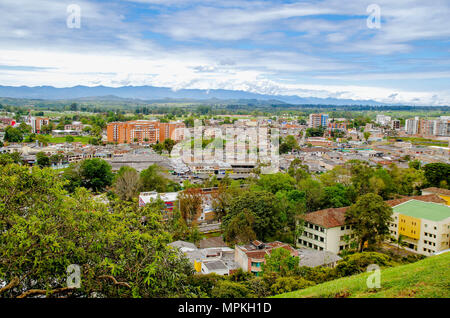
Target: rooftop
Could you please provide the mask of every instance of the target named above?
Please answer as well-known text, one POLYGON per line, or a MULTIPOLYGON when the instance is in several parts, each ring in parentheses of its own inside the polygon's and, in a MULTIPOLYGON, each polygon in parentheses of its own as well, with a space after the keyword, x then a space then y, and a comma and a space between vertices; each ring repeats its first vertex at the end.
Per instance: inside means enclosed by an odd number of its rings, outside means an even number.
POLYGON ((450 218, 450 207, 440 204, 432 202, 425 202, 417 200, 412 200, 396 206, 393 208, 394 212, 413 217, 418 218, 424 219, 438 222, 450 218))
POLYGON ((298 249, 299 253, 299 259, 300 257, 299 265, 304 266, 313 267, 325 265, 336 262, 342 259, 342 258, 335 254, 329 251, 318 251, 313 249, 303 248, 298 249))
POLYGON ((422 189, 422 192, 428 192, 437 194, 442 195, 450 195, 450 190, 445 189, 441 188, 433 187, 428 188, 422 189))
MULTIPOLYGON (((350 207, 343 207, 341 208, 331 208, 312 212, 302 216, 304 220, 313 224, 321 226, 325 228, 331 228, 340 226, 345 225, 345 212, 350 207)), ((409 201, 414 200, 421 202, 432 202, 439 206, 442 206, 439 203, 445 204, 445 201, 435 194, 431 194, 427 195, 406 197, 385 201, 390 207, 395 207, 401 204, 409 201)), ((403 214, 405 213, 399 212, 403 214)))

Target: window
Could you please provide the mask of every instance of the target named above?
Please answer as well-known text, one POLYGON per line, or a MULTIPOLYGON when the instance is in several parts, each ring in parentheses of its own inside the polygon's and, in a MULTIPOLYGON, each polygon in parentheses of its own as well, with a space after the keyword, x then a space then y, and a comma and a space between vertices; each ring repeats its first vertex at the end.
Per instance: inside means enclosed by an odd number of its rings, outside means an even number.
POLYGON ((345 226, 341 226, 341 229, 342 231, 345 230, 345 226))

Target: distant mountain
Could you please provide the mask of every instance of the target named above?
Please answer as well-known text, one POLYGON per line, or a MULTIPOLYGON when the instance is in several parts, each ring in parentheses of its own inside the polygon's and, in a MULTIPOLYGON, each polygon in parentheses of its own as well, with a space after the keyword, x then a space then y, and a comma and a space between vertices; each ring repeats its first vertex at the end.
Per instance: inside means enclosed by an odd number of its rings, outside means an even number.
POLYGON ((183 99, 190 100, 242 100, 275 101, 298 105, 300 104, 356 105, 369 105, 376 106, 387 105, 371 100, 361 100, 307 97, 301 97, 294 95, 268 95, 236 90, 210 89, 212 90, 192 89, 188 89, 174 90, 170 88, 163 87, 143 86, 130 86, 116 87, 97 86, 93 87, 83 86, 78 86, 63 88, 57 88, 50 86, 38 86, 34 87, 22 86, 18 87, 8 86, 0 86, 0 97, 38 99, 54 100, 71 99, 93 100, 98 99, 105 100, 108 98, 112 100, 122 99, 145 100, 183 99))

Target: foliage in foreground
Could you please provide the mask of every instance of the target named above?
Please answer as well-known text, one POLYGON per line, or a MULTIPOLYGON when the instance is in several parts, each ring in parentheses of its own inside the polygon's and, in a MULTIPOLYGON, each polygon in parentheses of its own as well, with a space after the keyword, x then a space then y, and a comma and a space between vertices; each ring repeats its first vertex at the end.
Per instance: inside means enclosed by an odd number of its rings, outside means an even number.
POLYGON ((96 201, 86 189, 78 188, 70 197, 63 188, 65 183, 50 169, 29 168, 13 164, 0 167, 0 284, 9 284, 0 292, 0 297, 9 297, 42 295, 53 296, 70 295, 78 297, 188 297, 193 295, 187 281, 193 270, 187 259, 183 258, 174 250, 166 245, 171 241, 171 236, 163 228, 159 209, 154 207, 138 208, 136 204, 117 201, 110 207, 96 201), (67 288, 67 267, 71 264, 78 264, 81 269, 81 288, 74 290, 67 288))

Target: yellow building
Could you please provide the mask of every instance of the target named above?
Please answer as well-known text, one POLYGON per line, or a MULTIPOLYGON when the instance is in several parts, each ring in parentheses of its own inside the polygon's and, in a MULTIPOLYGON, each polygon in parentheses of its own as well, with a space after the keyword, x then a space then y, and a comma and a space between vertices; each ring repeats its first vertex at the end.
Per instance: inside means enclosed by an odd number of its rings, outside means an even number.
POLYGON ((424 255, 429 255, 444 250, 449 249, 450 241, 450 207, 442 204, 431 202, 427 202, 416 200, 410 200, 393 207, 393 221, 390 225, 390 231, 393 237, 397 239, 401 234, 406 245, 405 249, 424 255))

